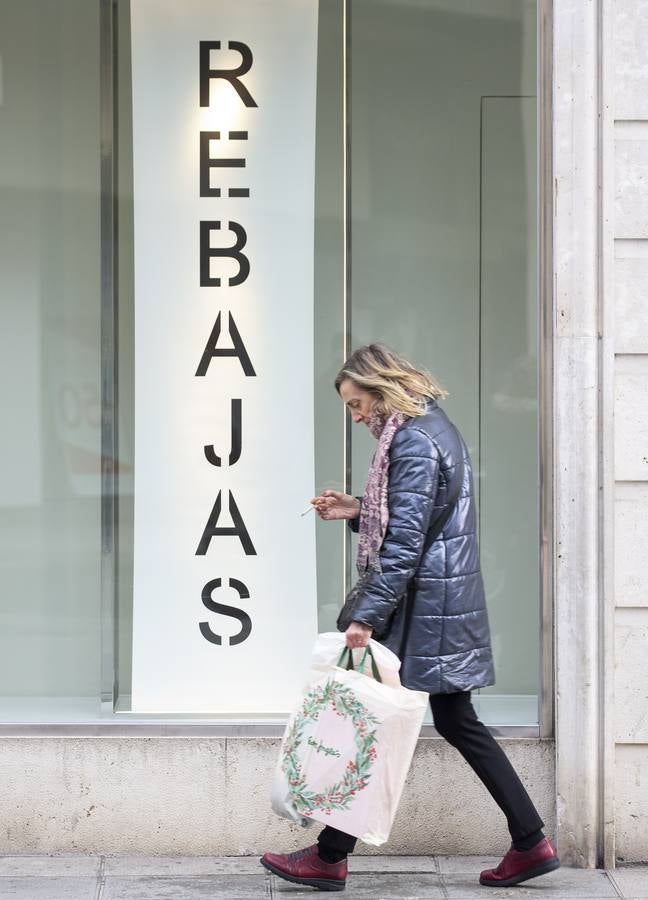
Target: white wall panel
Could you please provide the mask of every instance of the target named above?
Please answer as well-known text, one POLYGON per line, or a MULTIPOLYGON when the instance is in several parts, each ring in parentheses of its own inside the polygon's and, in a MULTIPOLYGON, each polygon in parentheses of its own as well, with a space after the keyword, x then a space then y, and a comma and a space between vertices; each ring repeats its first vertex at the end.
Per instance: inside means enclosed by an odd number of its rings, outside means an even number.
POLYGON ((615 145, 615 238, 648 238, 648 140, 617 138, 615 145))
POLYGON ((648 118, 648 27, 648 0, 615 0, 614 36, 615 118, 620 119, 633 119, 648 118))
POLYGON ((615 492, 615 558, 614 562, 615 582, 615 602, 617 606, 632 607, 648 607, 648 519, 648 482, 617 482, 615 492))
POLYGON ((634 743, 648 743, 648 667, 645 662, 648 651, 648 609, 626 609, 617 610, 616 617, 615 637, 616 649, 615 699, 616 737, 617 742, 634 743))
POLYGON ((615 264, 615 349, 617 353, 648 353, 648 241, 644 248, 643 242, 628 242, 645 256, 619 258, 618 249, 615 264))
POLYGON ((616 835, 616 852, 617 860, 625 862, 644 862, 648 857, 647 845, 648 825, 648 745, 617 745, 616 758, 616 786, 615 809, 616 835))
POLYGON ((615 475, 617 480, 634 481, 648 480, 648 355, 626 355, 617 357, 616 364, 615 391, 615 475))

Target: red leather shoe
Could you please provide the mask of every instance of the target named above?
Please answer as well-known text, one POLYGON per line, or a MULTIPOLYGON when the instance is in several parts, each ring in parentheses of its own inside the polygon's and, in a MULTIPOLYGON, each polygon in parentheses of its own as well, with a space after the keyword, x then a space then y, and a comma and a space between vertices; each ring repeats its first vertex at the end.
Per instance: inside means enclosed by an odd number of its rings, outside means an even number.
POLYGON ((532 849, 525 851, 516 851, 512 846, 496 868, 482 871, 480 875, 480 884, 490 886, 511 886, 559 868, 560 862, 556 850, 546 836, 532 849))
POLYGON ((260 860, 261 864, 267 869, 283 879, 291 882, 315 887, 325 891, 343 891, 345 887, 348 868, 346 859, 333 864, 323 861, 318 854, 318 845, 315 844, 304 849, 288 854, 265 853, 260 860))

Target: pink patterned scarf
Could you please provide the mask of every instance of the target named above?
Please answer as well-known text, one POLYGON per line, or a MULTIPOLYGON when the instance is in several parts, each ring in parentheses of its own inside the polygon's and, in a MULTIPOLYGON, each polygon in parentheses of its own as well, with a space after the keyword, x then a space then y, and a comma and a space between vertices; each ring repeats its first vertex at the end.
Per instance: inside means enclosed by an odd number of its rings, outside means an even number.
POLYGON ((399 412, 387 417, 383 414, 374 412, 369 420, 368 427, 374 437, 378 439, 378 445, 372 459, 361 507, 359 527, 359 540, 356 565, 360 574, 369 567, 380 571, 379 552, 385 536, 389 519, 387 492, 388 484, 389 451, 395 432, 409 418, 404 414, 399 412))

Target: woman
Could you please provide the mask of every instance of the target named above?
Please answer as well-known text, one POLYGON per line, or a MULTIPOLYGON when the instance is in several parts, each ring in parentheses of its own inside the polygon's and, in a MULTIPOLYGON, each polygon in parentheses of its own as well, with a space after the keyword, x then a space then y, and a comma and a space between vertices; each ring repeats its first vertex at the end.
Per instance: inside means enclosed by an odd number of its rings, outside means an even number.
MULTIPOLYGON (((365 424, 378 442, 362 500, 329 489, 313 500, 318 515, 325 520, 347 519, 359 536, 358 558, 359 580, 347 600, 338 623, 349 647, 364 647, 373 636, 401 657, 401 682, 408 688, 429 692, 436 730, 464 756, 505 814, 513 844, 497 867, 480 873, 481 885, 510 886, 559 867, 556 850, 542 832, 543 823, 504 751, 477 717, 470 699, 471 690, 495 683, 487 612, 479 561, 471 463, 464 441, 436 401, 447 395, 431 377, 382 345, 374 344, 356 349, 337 376, 335 386, 356 424, 365 424)), ((262 865, 288 880, 329 890, 343 890, 347 878, 347 854, 353 851, 356 839, 327 825, 315 845, 292 854, 264 854, 262 865)))

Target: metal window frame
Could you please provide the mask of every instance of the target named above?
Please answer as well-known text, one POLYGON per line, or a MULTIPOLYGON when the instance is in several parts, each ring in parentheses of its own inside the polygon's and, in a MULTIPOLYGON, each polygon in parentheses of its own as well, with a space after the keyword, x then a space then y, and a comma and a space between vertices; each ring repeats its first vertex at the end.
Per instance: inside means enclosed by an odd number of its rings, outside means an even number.
MULTIPOLYGON (((101 470, 101 604, 102 626, 101 659, 101 719, 75 723, 1 723, 1 736, 166 737, 281 737, 285 726, 285 718, 234 719, 222 717, 150 716, 115 711, 117 673, 115 669, 118 499, 116 461, 118 457, 117 305, 117 181, 115 139, 118 127, 116 101, 116 27, 119 0, 100 0, 100 34, 101 322, 102 465, 101 470)), ((538 305, 540 488, 540 575, 541 579, 539 725, 488 727, 498 738, 554 738, 554 576, 553 427, 553 273, 552 242, 553 224, 552 145, 552 0, 538 0, 537 36, 538 158, 538 305)), ((351 348, 351 82, 350 77, 352 0, 343 0, 343 185, 344 223, 343 348, 346 356, 351 348)), ((351 421, 345 411, 343 468, 345 489, 351 490, 351 421)), ((350 579, 351 538, 347 528, 343 539, 345 580, 350 579)), ((438 737, 434 727, 423 726, 421 737, 438 737)))
POLYGON ((553 0, 538 0, 537 11, 537 112, 538 154, 538 254, 538 336, 539 396, 538 401, 540 516, 540 652, 538 729, 540 738, 549 739, 554 737, 555 723, 554 680, 555 641, 554 634, 555 563, 554 459, 554 382, 553 349, 554 334, 553 241, 554 208, 553 189, 553 0))
POLYGON ((117 0, 100 0, 100 203, 101 281, 101 584, 101 645, 100 696, 102 713, 112 712, 117 696, 117 675, 115 659, 117 616, 118 526, 118 335, 117 274, 118 270, 117 209, 117 173, 115 147, 117 123, 117 85, 116 44, 117 0))

